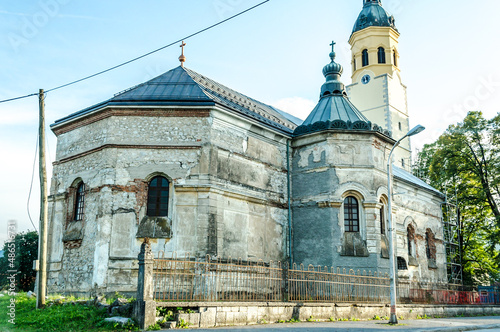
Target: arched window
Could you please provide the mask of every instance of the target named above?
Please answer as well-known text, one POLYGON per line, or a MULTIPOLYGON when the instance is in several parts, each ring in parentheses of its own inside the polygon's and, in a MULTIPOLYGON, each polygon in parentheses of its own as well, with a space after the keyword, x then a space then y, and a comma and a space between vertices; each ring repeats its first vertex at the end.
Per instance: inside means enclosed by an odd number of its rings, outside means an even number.
POLYGON ((353 71, 356 71, 357 70, 357 66, 356 59, 357 58, 353 57, 353 71))
POLYGON ((432 259, 432 251, 430 241, 430 232, 428 229, 426 232, 426 239, 425 237, 426 245, 426 256, 428 259, 432 259))
POLYGON ((161 176, 157 176, 152 179, 149 184, 148 189, 147 216, 155 216, 164 217, 168 216, 169 189, 169 182, 166 178, 161 176))
POLYGON ((412 226, 410 224, 407 228, 407 236, 408 252, 408 256, 413 257, 415 257, 415 244, 414 239, 415 235, 414 234, 415 232, 412 226))
POLYGON ((393 62, 394 66, 398 66, 397 61, 397 53, 395 49, 393 52, 393 62))
POLYGON ((359 232, 359 205, 357 199, 351 196, 345 198, 344 203, 344 220, 345 232, 359 232))
POLYGON ((397 264, 398 270, 408 270, 407 264, 404 258, 398 256, 397 259, 397 264))
POLYGON ((385 49, 383 47, 379 47, 378 50, 378 63, 381 64, 385 64, 386 62, 386 58, 385 49))
MULTIPOLYGON (((380 216, 380 224, 381 234, 386 234, 386 222, 384 209, 384 205, 382 205, 379 212, 380 216)), ((384 202, 380 201, 381 204, 383 204, 383 203, 384 202)))
POLYGON ((369 63, 368 50, 366 49, 362 51, 362 66, 364 67, 369 65, 369 63))
POLYGON ((83 182, 82 182, 78 185, 75 198, 75 204, 73 218, 74 221, 79 221, 83 220, 84 212, 85 192, 85 186, 83 182))

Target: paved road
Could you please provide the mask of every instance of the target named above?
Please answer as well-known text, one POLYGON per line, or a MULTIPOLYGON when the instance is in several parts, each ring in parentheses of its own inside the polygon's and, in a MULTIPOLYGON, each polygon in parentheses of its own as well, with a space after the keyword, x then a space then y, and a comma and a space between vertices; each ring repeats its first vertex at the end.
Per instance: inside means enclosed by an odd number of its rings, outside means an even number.
POLYGON ((383 321, 334 322, 303 323, 289 324, 277 324, 261 325, 238 327, 232 327, 205 329, 196 329, 196 332, 250 332, 254 331, 267 332, 267 331, 274 332, 278 330, 284 331, 319 332, 371 332, 394 331, 415 331, 419 332, 430 331, 434 332, 449 331, 485 331, 489 332, 496 331, 500 331, 500 317, 472 317, 468 318, 453 318, 400 321, 398 326, 389 326, 383 321))

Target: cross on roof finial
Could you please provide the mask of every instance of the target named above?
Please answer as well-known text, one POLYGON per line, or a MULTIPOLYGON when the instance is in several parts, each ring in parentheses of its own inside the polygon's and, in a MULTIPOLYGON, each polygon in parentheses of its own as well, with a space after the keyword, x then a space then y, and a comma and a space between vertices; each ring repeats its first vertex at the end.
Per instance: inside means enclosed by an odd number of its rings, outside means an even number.
POLYGON ((186 44, 183 40, 180 46, 182 48, 182 52, 180 57, 179 58, 180 63, 181 61, 181 66, 184 67, 184 62, 186 61, 186 57, 184 55, 184 46, 186 46, 186 44))
POLYGON ((332 52, 334 52, 334 47, 336 44, 333 40, 332 43, 329 45, 332 46, 332 52))

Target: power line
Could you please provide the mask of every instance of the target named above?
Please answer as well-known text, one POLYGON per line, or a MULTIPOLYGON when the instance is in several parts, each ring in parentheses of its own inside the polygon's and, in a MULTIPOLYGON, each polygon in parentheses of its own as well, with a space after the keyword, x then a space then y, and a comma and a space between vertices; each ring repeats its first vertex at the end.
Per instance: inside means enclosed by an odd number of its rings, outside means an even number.
POLYGON ((34 94, 31 94, 23 96, 13 98, 4 100, 0 100, 0 103, 8 102, 21 99, 27 98, 29 97, 39 95, 36 93, 32 93, 34 94))
MULTIPOLYGON (((266 0, 258 4, 234 15, 217 23, 196 32, 180 39, 167 45, 125 62, 94 74, 85 77, 62 85, 56 87, 45 91, 46 93, 60 89, 89 79, 100 75, 121 67, 158 52, 162 50, 177 44, 183 41, 191 38, 197 35, 214 28, 237 17, 242 15, 272 0, 266 0)), ((4 100, 0 100, 0 104, 1 103, 12 101, 29 97, 38 95, 38 93, 34 93, 27 95, 23 96, 4 100)))
POLYGON ((48 90, 45 92, 51 92, 83 81, 97 76, 113 70, 143 58, 167 48, 177 44, 183 41, 193 37, 204 32, 235 18, 260 6, 270 1, 271 0, 266 0, 254 6, 243 11, 228 18, 210 26, 201 30, 162 47, 130 60, 110 68, 89 76, 83 78, 60 86, 48 90))

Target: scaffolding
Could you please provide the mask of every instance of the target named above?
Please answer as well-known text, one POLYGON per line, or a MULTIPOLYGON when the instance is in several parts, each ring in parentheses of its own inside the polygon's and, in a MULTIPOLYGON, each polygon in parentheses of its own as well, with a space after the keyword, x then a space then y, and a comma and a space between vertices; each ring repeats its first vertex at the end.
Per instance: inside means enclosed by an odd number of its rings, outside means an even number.
POLYGON ((461 227, 458 204, 456 192, 455 195, 455 200, 449 200, 448 194, 443 205, 443 227, 445 248, 446 252, 447 270, 448 282, 452 284, 462 284, 463 282, 462 264, 461 241, 461 227))

